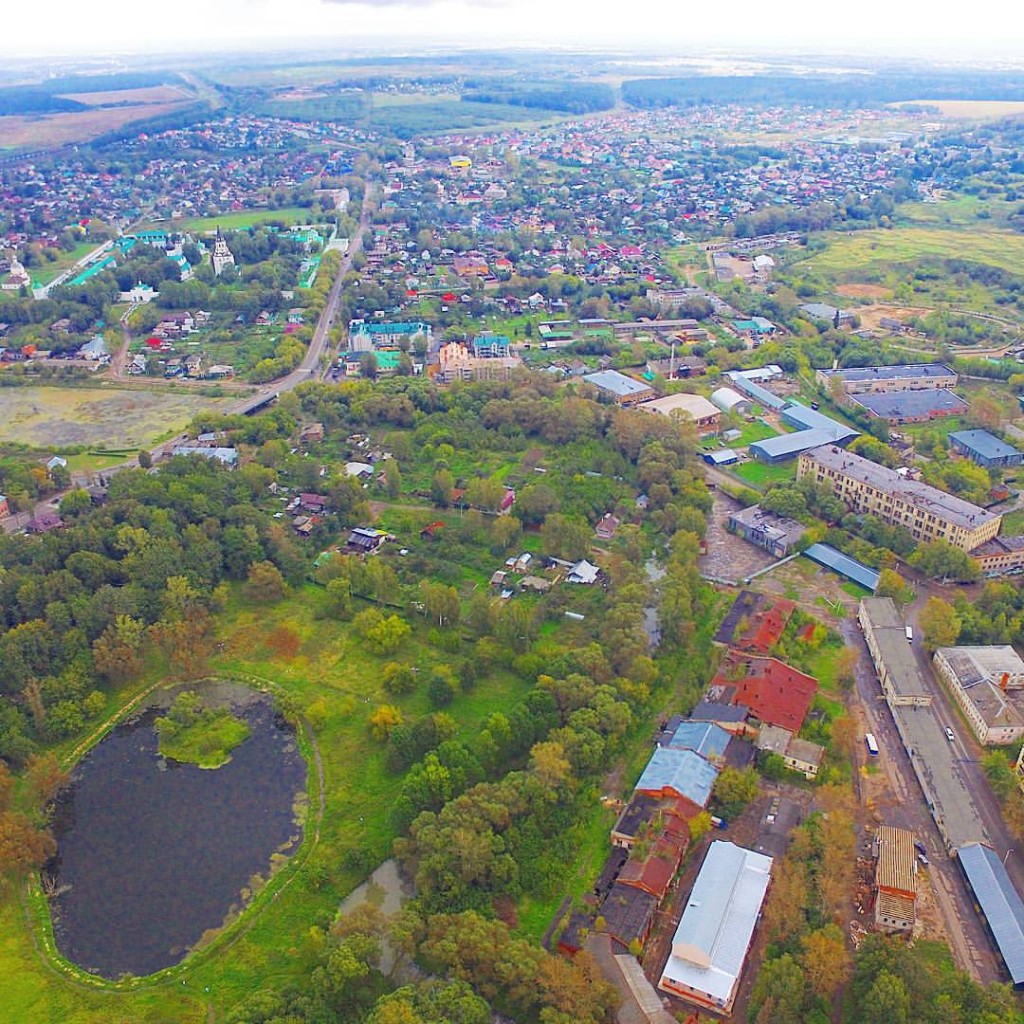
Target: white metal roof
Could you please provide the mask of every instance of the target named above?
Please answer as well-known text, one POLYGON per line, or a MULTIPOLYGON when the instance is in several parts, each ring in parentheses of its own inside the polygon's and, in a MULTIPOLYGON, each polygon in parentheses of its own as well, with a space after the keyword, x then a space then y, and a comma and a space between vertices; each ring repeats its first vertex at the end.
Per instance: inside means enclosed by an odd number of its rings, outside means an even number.
POLYGON ((773 858, 723 841, 711 843, 674 937, 672 950, 661 979, 662 986, 668 980, 704 993, 724 1005, 728 1004, 740 976, 769 883, 773 858))

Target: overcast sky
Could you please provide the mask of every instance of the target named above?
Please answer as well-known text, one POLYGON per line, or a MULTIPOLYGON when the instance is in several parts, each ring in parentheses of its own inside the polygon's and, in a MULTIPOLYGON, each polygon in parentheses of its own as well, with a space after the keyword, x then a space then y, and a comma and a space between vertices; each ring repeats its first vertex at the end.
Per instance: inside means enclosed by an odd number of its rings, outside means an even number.
POLYGON ((573 46, 595 44, 630 46, 650 43, 684 53, 697 47, 779 47, 789 50, 813 47, 834 51, 958 55, 1001 53, 1024 59, 1024 16, 1015 0, 974 0, 968 5, 902 0, 859 0, 852 4, 831 4, 816 0, 729 0, 725 3, 700 3, 695 0, 645 0, 641 3, 582 0, 373 0, 362 3, 333 0, 49 0, 42 5, 5 0, 0 54, 30 56, 69 52, 99 54, 131 51, 236 48, 280 46, 306 40, 345 47, 345 43, 471 42, 491 45, 540 43, 573 46))

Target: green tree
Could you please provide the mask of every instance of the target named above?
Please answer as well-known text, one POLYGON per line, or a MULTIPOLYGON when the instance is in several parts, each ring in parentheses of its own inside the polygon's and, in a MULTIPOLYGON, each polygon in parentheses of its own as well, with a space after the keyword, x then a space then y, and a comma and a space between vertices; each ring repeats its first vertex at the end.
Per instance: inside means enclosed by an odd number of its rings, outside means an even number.
POLYGON ((393 696, 402 696, 413 692, 416 686, 416 675, 412 667, 405 664, 390 662, 383 667, 382 674, 382 685, 386 692, 393 696))
POLYGON ((883 1021, 887 1024, 907 1024, 910 1014, 910 999, 906 985, 902 979, 886 970, 882 969, 865 995, 861 1005, 859 1018, 865 1024, 876 1024, 883 1021))
POLYGON ((778 958, 766 961, 762 966, 752 989, 750 999, 750 1018, 758 1024, 805 1024, 803 1010, 806 986, 806 979, 800 964, 788 953, 778 958))
POLYGON ((947 579, 965 582, 976 580, 980 572, 978 566, 965 551, 943 540, 936 541, 919 546, 909 560, 911 565, 930 579, 947 579))
POLYGON ((962 622, 955 608, 943 599, 934 596, 929 598, 921 612, 919 621, 923 632, 923 640, 927 649, 933 651, 940 647, 954 646, 961 632, 962 622))
POLYGON ((126 615, 117 615, 114 620, 94 642, 93 647, 94 662, 97 672, 112 682, 119 684, 135 677, 141 669, 143 658, 142 646, 145 635, 145 626, 141 621, 126 615))
POLYGON ((277 566, 268 561, 253 563, 248 572, 246 587, 246 593, 250 600, 256 603, 265 604, 277 602, 284 597, 287 587, 283 576, 277 566))
POLYGON ((889 597, 898 604, 907 604, 913 598, 913 592, 899 574, 891 568, 883 568, 880 572, 878 585, 875 592, 877 597, 889 597))

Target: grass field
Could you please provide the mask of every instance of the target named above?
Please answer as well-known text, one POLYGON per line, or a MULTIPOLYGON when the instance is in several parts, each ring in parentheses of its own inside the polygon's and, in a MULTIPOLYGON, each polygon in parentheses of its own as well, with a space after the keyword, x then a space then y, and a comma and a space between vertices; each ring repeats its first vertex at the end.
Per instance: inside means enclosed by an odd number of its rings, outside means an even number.
POLYGON ((181 102, 159 104, 140 104, 76 112, 36 116, 15 115, 0 117, 0 149, 13 149, 25 147, 50 148, 77 142, 86 142, 133 122, 159 117, 180 108, 181 102))
POLYGON ((1009 536, 1024 534, 1024 509, 1019 509, 1003 515, 1001 529, 1001 534, 1009 536))
POLYGON ((969 232, 964 232, 937 228, 905 227, 889 230, 875 229, 846 234, 831 234, 827 249, 792 265, 791 269, 795 271, 805 268, 829 275, 839 276, 893 264, 912 264, 925 259, 961 259, 998 267, 1017 274, 1024 260, 1024 236, 1012 232, 978 226, 969 232))
MULTIPOLYGON (((326 811, 318 840, 309 851, 309 862, 273 903, 272 914, 258 908, 242 921, 247 928, 226 948, 214 948, 146 988, 133 992, 103 994, 77 988, 53 974, 34 952, 25 916, 10 892, 0 899, 0 976, 11 979, 0 998, 5 1024, 33 1024, 50 1020, 70 1024, 106 1024, 113 1021, 153 1024, 222 1020, 228 1009, 269 981, 278 986, 309 974, 320 944, 310 930, 311 923, 331 919, 340 899, 360 883, 366 870, 356 865, 386 859, 394 833, 387 818, 402 778, 385 770, 383 745, 370 739, 367 719, 379 702, 398 703, 409 721, 431 710, 423 690, 397 700, 384 694, 380 684, 381 660, 367 653, 361 640, 345 624, 322 616, 324 591, 307 584, 274 606, 252 607, 237 588, 217 630, 225 649, 210 666, 210 675, 252 682, 271 681, 291 695, 315 723, 326 789, 326 811)), ((471 737, 494 710, 508 712, 531 685, 501 669, 481 677, 471 694, 460 693, 446 710, 457 722, 459 739, 471 737)), ((413 663, 425 671, 452 658, 428 644, 429 625, 414 617, 413 634, 392 658, 413 663)), ((595 849, 598 823, 590 821, 579 837, 595 849)), ((606 821, 599 828, 607 836, 606 821)))
POLYGON ((780 464, 769 464, 753 461, 749 461, 733 468, 737 476, 746 481, 760 487, 793 479, 795 475, 795 469, 796 459, 780 464))
POLYGON ((31 268, 30 272, 33 283, 44 285, 55 279, 60 273, 73 267, 75 263, 97 248, 101 243, 92 240, 83 242, 54 262, 31 268))
POLYGON ((304 207, 284 207, 276 210, 263 209, 232 212, 210 217, 186 218, 147 225, 152 228, 166 227, 176 231, 215 232, 218 227, 223 229, 242 230, 256 225, 279 221, 289 226, 299 224, 309 224, 313 216, 312 209, 304 207))
POLYGON ((195 394, 90 388, 29 387, 0 388, 0 441, 9 441, 44 448, 84 445, 99 449, 122 449, 149 446, 177 433, 201 410, 216 408, 229 400, 206 398, 195 394))
POLYGON ((124 463, 127 456, 118 454, 102 454, 98 452, 85 452, 68 457, 68 468, 73 473, 85 473, 100 472, 111 469, 124 463))

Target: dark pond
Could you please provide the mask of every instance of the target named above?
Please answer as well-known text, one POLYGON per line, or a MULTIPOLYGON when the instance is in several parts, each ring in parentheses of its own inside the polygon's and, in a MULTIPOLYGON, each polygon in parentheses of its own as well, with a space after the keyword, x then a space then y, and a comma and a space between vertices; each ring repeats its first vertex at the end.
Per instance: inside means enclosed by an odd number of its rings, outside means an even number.
POLYGON ((293 853, 302 835, 294 820, 295 797, 305 792, 306 766, 291 730, 275 715, 268 698, 236 694, 231 706, 251 727, 251 736, 233 751, 231 762, 213 771, 160 758, 153 722, 160 712, 152 707, 108 736, 81 761, 54 820, 59 852, 47 871, 59 894, 50 899, 57 945, 64 957, 96 974, 114 979, 125 973, 144 976, 179 962, 207 930, 220 926, 230 909, 241 905, 241 892, 255 873, 267 877, 274 852, 293 853))

